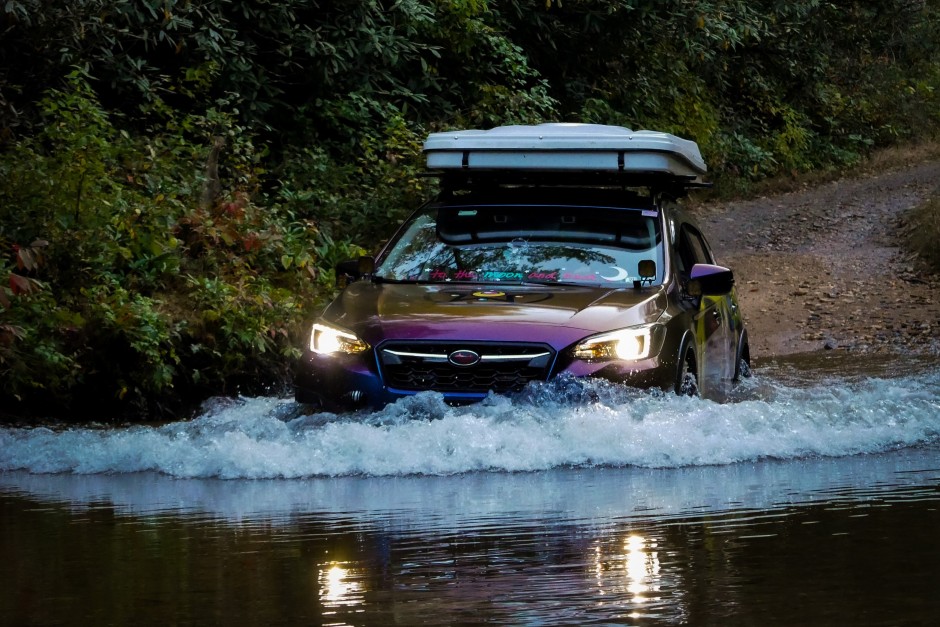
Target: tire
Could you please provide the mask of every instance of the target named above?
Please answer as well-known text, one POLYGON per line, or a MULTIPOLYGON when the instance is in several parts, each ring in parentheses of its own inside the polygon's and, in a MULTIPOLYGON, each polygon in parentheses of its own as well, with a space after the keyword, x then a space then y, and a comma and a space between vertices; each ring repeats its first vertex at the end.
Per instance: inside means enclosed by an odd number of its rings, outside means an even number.
POLYGON ((675 390, 677 395, 682 396, 689 396, 696 397, 700 395, 697 371, 697 364, 694 351, 691 347, 687 347, 683 357, 680 362, 676 380, 675 390))
POLYGON ((734 381, 737 382, 744 378, 749 378, 753 375, 750 366, 749 344, 745 343, 740 352, 735 368, 734 381))

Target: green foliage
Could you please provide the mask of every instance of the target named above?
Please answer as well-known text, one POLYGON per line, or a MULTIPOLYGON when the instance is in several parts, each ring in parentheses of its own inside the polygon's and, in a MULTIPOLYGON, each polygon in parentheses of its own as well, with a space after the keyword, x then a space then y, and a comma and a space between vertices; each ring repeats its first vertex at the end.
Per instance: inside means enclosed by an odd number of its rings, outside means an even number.
POLYGON ((0 129, 28 132, 41 123, 30 106, 29 97, 58 82, 71 67, 80 67, 91 78, 108 110, 122 111, 133 124, 145 123, 161 102, 188 113, 204 110, 203 102, 228 101, 239 123, 277 142, 295 146, 326 141, 331 151, 346 158, 356 153, 356 138, 364 131, 381 129, 400 115, 423 125, 450 118, 488 124, 507 114, 518 120, 533 120, 550 114, 553 103, 536 73, 529 68, 524 51, 489 23, 488 3, 483 0, 453 1, 408 0, 392 3, 369 0, 342 2, 230 0, 140 2, 135 0, 84 0, 40 5, 38 0, 13 0, 0 9, 4 38, 0 45, 0 85, 7 85, 0 99, 0 129), (25 51, 29 51, 30 64, 19 63, 25 51))
POLYGON ((321 264, 351 250, 324 237, 312 223, 293 217, 276 205, 271 212, 256 205, 261 150, 226 116, 211 108, 206 114, 172 121, 173 133, 137 137, 115 125, 80 74, 72 74, 68 90, 53 90, 42 102, 45 130, 0 156, 0 276, 10 278, 0 290, 0 397, 37 409, 157 409, 155 402, 170 408, 214 390, 255 390, 283 382, 299 344, 300 323, 318 304, 328 271, 321 264), (206 197, 216 176, 224 176, 227 186, 206 197), (209 146, 195 142, 208 135, 226 139, 209 146))
POLYGON ((641 128, 665 128, 697 140, 717 175, 756 177, 854 162, 871 149, 938 128, 936 106, 938 26, 937 3, 888 0, 830 3, 819 0, 699 1, 683 3, 664 3, 629 0, 590 0, 544 3, 544 7, 518 0, 499 9, 515 39, 529 53, 530 65, 550 83, 550 92, 570 118, 621 124, 641 128))

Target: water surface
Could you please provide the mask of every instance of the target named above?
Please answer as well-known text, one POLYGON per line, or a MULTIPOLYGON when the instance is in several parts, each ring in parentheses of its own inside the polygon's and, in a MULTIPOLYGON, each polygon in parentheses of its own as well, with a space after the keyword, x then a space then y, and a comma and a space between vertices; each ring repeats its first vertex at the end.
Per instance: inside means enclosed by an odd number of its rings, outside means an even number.
POLYGON ((218 403, 194 420, 156 426, 0 429, 0 553, 4 558, 4 585, 0 587, 0 624, 264 624, 408 625, 501 624, 523 625, 638 624, 933 624, 940 609, 937 587, 940 576, 940 372, 929 363, 874 364, 867 368, 796 360, 764 364, 736 401, 726 405, 575 383, 534 390, 518 399, 493 398, 481 405, 453 408, 426 394, 374 414, 298 416, 291 402, 274 398, 218 403))

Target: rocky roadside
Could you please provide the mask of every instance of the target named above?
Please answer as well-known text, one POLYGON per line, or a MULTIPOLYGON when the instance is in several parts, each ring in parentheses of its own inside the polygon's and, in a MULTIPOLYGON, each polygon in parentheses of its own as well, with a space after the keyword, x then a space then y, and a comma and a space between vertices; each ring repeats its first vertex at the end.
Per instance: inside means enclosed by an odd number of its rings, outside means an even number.
POLYGON ((755 360, 818 350, 852 351, 862 354, 877 352, 905 352, 940 356, 940 278, 918 272, 915 261, 900 248, 901 217, 908 209, 923 203, 940 181, 940 161, 934 160, 778 195, 743 201, 704 204, 693 209, 721 264, 733 268, 755 360))

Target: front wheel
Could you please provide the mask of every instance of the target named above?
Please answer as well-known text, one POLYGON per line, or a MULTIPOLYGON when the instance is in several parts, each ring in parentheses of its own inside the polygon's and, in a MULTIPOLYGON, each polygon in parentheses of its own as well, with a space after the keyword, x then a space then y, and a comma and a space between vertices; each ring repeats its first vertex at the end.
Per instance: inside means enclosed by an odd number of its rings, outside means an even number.
POLYGON ((742 345, 738 353, 738 358, 735 367, 734 381, 739 382, 744 378, 748 378, 752 376, 750 365, 751 360, 749 348, 749 344, 747 341, 747 335, 745 331, 742 338, 742 345))
POLYGON ((680 396, 699 396, 699 387, 697 371, 697 363, 693 349, 689 346, 686 350, 679 367, 675 388, 676 393, 680 396))

